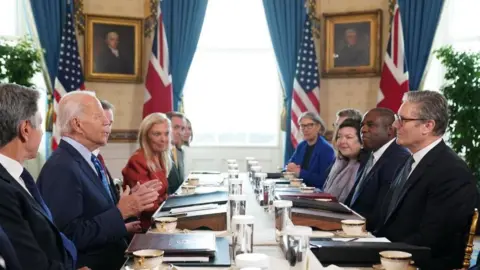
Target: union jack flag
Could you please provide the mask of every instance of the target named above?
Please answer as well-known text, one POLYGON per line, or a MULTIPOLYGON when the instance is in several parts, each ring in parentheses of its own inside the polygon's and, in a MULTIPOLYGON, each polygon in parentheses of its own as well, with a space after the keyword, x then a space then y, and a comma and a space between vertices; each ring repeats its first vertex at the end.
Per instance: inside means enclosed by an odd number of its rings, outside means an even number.
POLYGON ((171 79, 169 71, 169 57, 167 41, 161 11, 159 3, 158 12, 158 22, 156 27, 148 69, 146 78, 143 114, 143 118, 154 112, 168 112, 173 110, 173 97, 171 79))
POLYGON ((304 112, 308 111, 320 114, 320 103, 319 99, 320 87, 319 88, 320 79, 318 71, 318 66, 314 43, 310 21, 307 16, 304 26, 304 32, 300 47, 297 61, 297 65, 292 98, 291 117, 291 141, 294 148, 302 139, 298 123, 298 117, 304 112))
POLYGON ((53 93, 54 99, 53 104, 54 108, 53 117, 52 150, 56 149, 60 140, 60 135, 58 130, 56 127, 56 113, 58 108, 58 104, 62 96, 69 92, 79 90, 83 90, 85 89, 81 63, 78 48, 73 18, 71 8, 67 7, 67 16, 65 24, 62 31, 62 35, 59 61, 57 75, 55 79, 55 85, 53 93))
POLYGON ((400 10, 398 4, 395 4, 394 13, 389 40, 385 57, 384 62, 378 95, 378 100, 377 107, 389 108, 395 112, 397 112, 402 102, 404 93, 409 92, 408 70, 405 57, 404 44, 404 40, 400 10))

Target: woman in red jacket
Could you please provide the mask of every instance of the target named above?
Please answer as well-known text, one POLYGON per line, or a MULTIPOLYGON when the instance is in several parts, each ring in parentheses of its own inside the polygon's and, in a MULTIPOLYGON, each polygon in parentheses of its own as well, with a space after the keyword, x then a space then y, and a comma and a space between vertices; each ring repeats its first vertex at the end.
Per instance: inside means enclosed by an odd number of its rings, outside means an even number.
POLYGON ((171 140, 170 136, 171 124, 169 119, 162 113, 152 113, 143 119, 140 125, 138 137, 140 148, 135 151, 122 171, 124 188, 127 184, 131 188, 138 184, 142 184, 149 181, 158 180, 161 182, 161 186, 158 190, 159 196, 153 207, 143 212, 140 217, 143 230, 149 229, 152 223, 151 218, 153 214, 167 197, 168 183, 167 178, 172 162, 170 156, 170 150, 171 140))

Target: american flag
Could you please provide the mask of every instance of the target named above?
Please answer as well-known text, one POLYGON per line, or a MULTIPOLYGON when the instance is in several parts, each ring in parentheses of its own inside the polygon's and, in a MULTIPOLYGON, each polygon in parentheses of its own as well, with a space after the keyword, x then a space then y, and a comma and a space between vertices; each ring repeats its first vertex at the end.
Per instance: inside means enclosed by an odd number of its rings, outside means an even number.
POLYGON ((404 50, 404 39, 400 11, 398 4, 396 4, 394 9, 393 20, 391 26, 390 38, 388 44, 383 67, 379 90, 377 107, 381 107, 388 108, 396 112, 400 107, 404 93, 409 92, 408 70, 404 50))
POLYGON ((304 25, 304 32, 297 61, 296 75, 295 76, 291 112, 291 139, 293 147, 296 147, 298 143, 302 140, 301 134, 298 123, 298 118, 302 113, 307 111, 319 113, 320 109, 319 95, 320 89, 319 84, 320 80, 318 72, 318 66, 311 26, 309 19, 307 18, 304 25))
POLYGON ((58 104, 62 96, 69 92, 79 90, 84 90, 85 88, 80 58, 75 31, 74 22, 70 6, 67 9, 67 16, 65 24, 63 28, 62 35, 59 61, 58 66, 57 76, 55 80, 55 85, 53 94, 54 98, 53 127, 52 150, 56 149, 60 140, 60 135, 55 125, 56 119, 56 112, 58 108, 58 104))
POLYGON ((169 72, 169 59, 168 48, 161 10, 159 3, 158 14, 158 22, 156 27, 148 69, 146 78, 143 114, 143 118, 154 112, 168 112, 173 110, 173 97, 171 79, 169 72))

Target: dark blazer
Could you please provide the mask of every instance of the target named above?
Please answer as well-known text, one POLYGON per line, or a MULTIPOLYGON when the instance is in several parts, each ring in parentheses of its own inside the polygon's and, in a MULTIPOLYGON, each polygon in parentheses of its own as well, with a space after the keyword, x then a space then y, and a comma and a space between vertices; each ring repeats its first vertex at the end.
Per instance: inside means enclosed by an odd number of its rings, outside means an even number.
POLYGON ((113 269, 118 270, 124 262, 124 254, 126 247, 126 242, 124 238, 128 234, 121 214, 106 192, 99 178, 92 168, 75 148, 68 143, 62 140, 57 148, 45 164, 40 173, 37 183, 45 201, 51 211, 58 228, 69 238, 74 242, 78 250, 78 256, 77 267, 88 266, 93 270, 98 269, 113 269))
POLYGON ((363 166, 357 173, 356 182, 345 203, 351 207, 354 210, 367 219, 367 230, 371 230, 375 228, 379 217, 374 217, 375 208, 382 203, 384 197, 388 190, 397 170, 406 160, 410 156, 410 152, 405 148, 397 144, 394 140, 384 152, 380 158, 371 169, 364 180, 359 190, 359 194, 353 202, 352 199, 361 176, 365 168, 363 166))
POLYGON ((138 184, 143 184, 147 182, 155 179, 159 180, 162 184, 162 188, 157 192, 159 193, 158 198, 154 203, 153 207, 141 213, 140 219, 144 230, 148 230, 152 224, 152 216, 162 203, 166 200, 167 196, 168 183, 165 170, 165 166, 161 164, 162 168, 155 171, 150 170, 147 164, 147 160, 144 153, 143 149, 139 148, 141 149, 136 150, 130 158, 122 171, 123 179, 123 183, 124 189, 127 185, 131 188, 138 184))
POLYGON ((385 237, 394 242, 401 242, 421 246, 431 247, 431 259, 427 262, 418 262, 420 269, 433 269, 437 270, 461 268, 470 221, 477 201, 477 191, 474 177, 464 161, 442 141, 427 153, 411 173, 400 196, 399 202, 391 213, 387 213, 390 200, 391 192, 387 193, 383 204, 380 209, 380 213, 384 221, 380 223, 374 233, 377 237, 385 237))
MULTIPOLYGON (((303 179, 304 183, 309 186, 313 186, 322 189, 327 176, 328 176, 327 170, 333 163, 335 159, 335 154, 333 149, 331 145, 321 136, 319 136, 316 143, 314 150, 310 158, 309 166, 308 170, 301 169, 299 177, 303 179)), ((302 141, 297 147, 295 151, 290 159, 287 163, 294 163, 298 165, 302 164, 306 151, 308 145, 306 141, 302 141)))
MULTIPOLYGON (((175 163, 176 162, 172 162, 172 167, 169 173, 167 178, 168 180, 168 194, 172 194, 175 193, 185 180, 184 167, 184 159, 183 152, 182 150, 177 148, 177 152, 178 168, 175 163)), ((172 159, 173 161, 173 156, 172 159)))
POLYGON ((20 264, 14 249, 8 237, 0 225, 0 257, 3 261, 4 265, 0 265, 0 269, 13 270, 21 270, 20 264))
MULTIPOLYGON (((1 164, 0 167, 0 223, 12 244, 20 265, 21 269, 47 269, 51 270, 72 269, 73 263, 64 248, 61 236, 57 228, 44 213, 43 209, 35 200, 6 170, 1 164)), ((5 253, 1 256, 7 256, 5 253)))

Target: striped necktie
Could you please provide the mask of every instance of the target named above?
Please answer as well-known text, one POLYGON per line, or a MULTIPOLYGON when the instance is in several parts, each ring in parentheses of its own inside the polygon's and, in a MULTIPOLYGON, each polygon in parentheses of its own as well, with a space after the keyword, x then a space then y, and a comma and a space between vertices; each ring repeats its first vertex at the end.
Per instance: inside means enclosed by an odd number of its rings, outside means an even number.
POLYGON ((110 188, 105 171, 102 165, 97 157, 93 154, 92 153, 91 160, 95 167, 99 177, 101 178, 102 184, 106 192, 109 196, 112 202, 114 202, 111 192, 110 188))

